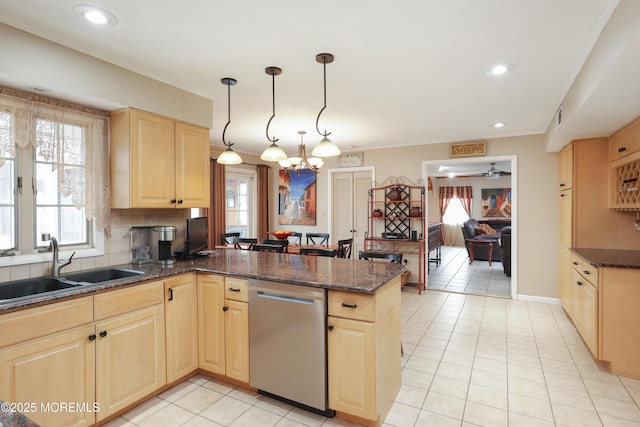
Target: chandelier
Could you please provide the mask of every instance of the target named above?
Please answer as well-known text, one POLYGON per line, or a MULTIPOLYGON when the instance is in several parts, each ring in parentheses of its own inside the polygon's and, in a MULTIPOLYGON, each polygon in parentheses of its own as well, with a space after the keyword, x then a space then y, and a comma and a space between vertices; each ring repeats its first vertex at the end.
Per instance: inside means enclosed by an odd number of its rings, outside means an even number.
POLYGON ((316 171, 323 166, 323 159, 316 157, 307 158, 305 145, 303 141, 303 137, 307 132, 302 130, 297 132, 300 136, 300 143, 298 147, 298 156, 293 156, 279 162, 280 166, 288 170, 294 170, 299 173, 305 169, 316 171))

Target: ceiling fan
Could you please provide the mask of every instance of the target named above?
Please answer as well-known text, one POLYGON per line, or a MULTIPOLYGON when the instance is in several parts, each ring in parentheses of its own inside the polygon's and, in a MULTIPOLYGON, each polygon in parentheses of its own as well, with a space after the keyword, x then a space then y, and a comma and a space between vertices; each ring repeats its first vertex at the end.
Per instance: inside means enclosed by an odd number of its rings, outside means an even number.
POLYGON ((490 163, 491 167, 483 174, 487 179, 496 179, 502 176, 510 176, 511 174, 512 173, 500 170, 499 170, 495 168, 495 162, 490 163))

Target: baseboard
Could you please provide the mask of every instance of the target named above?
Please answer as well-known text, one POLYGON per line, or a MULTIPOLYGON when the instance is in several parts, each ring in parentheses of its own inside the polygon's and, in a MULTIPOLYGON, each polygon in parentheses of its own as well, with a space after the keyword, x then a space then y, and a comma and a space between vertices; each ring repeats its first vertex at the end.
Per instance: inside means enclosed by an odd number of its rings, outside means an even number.
POLYGON ((559 299, 557 298, 544 297, 518 294, 515 299, 525 301, 537 302, 542 303, 557 305, 561 304, 559 299))

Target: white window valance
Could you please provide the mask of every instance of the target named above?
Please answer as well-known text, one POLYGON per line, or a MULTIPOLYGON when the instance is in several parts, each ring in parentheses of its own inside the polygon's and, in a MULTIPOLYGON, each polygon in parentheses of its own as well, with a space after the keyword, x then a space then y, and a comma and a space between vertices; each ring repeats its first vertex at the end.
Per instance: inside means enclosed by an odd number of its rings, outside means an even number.
POLYGON ((64 173, 59 173, 58 191, 66 197, 71 196, 75 208, 84 208, 87 219, 94 220, 97 228, 104 230, 108 237, 110 233, 110 198, 108 142, 108 113, 67 102, 0 87, 0 113, 4 119, 2 123, 11 123, 0 128, 0 168, 3 164, 5 156, 15 157, 18 146, 24 148, 32 145, 40 155, 53 161, 52 167, 64 173), (85 145, 79 146, 65 143, 65 138, 49 131, 45 123, 65 123, 83 127, 85 134, 85 145), (78 168, 73 159, 85 157, 85 168, 78 168))

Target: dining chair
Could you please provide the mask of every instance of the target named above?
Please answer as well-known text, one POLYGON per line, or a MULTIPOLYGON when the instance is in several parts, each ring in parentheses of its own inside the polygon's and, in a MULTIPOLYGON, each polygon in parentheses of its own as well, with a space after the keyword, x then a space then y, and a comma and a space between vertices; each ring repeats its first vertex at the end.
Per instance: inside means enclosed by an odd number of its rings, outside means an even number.
POLYGON ((386 259, 393 263, 398 263, 398 264, 402 263, 403 255, 402 253, 379 252, 375 252, 359 251, 359 259, 363 260, 386 259))
POLYGON ((353 243, 353 238, 340 240, 339 239, 338 244, 337 257, 342 258, 351 258, 352 247, 353 243))
POLYGON ((221 243, 224 245, 234 245, 235 240, 240 237, 241 232, 232 232, 230 233, 225 233, 221 234, 221 243))
POLYGON ((303 233, 299 232, 293 232, 288 236, 289 244, 294 245, 301 245, 302 243, 302 237, 303 233))
POLYGON ((337 255, 337 251, 334 249, 315 248, 301 247, 300 250, 300 255, 325 256, 323 257, 334 257, 337 255))
POLYGON ((307 245, 328 245, 328 243, 330 235, 329 233, 306 233, 307 245))
POLYGON ((237 249, 241 249, 252 250, 254 245, 257 244, 257 238, 244 238, 240 237, 235 240, 234 247, 237 249))
POLYGON ((256 251, 269 252, 280 253, 284 253, 285 247, 284 245, 264 244, 260 243, 262 244, 256 244, 253 246, 253 250, 256 251))
POLYGON ((283 252, 288 252, 288 248, 289 242, 287 239, 262 239, 261 242, 263 244, 274 245, 283 246, 284 248, 283 252))

